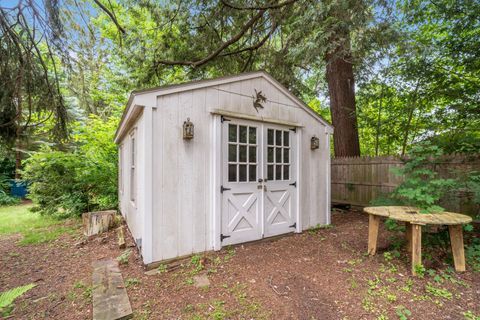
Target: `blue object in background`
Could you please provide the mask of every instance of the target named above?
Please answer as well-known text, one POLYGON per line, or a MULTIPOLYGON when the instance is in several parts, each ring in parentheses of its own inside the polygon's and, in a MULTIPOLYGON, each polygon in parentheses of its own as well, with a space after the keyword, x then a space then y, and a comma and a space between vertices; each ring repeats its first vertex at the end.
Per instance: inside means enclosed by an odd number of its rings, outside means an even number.
POLYGON ((25 198, 25 197, 27 194, 27 182, 19 180, 11 180, 11 195, 16 197, 25 198))

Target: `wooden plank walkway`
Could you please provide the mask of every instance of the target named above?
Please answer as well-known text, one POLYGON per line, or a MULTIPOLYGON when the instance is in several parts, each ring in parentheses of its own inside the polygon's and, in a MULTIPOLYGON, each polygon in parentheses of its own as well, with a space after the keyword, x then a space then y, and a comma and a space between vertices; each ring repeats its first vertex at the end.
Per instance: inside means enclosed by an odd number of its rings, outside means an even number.
POLYGON ((129 319, 132 317, 132 309, 129 300, 119 268, 118 261, 110 259, 112 260, 106 260, 96 261, 92 263, 93 269, 93 273, 92 277, 93 283, 93 320, 106 320, 129 319))

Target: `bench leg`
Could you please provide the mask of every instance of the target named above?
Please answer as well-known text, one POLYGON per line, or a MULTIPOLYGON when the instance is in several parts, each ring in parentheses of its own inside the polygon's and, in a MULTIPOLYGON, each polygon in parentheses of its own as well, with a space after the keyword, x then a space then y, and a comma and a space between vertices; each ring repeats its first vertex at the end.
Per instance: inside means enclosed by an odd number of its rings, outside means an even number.
POLYGON ((416 276, 415 267, 415 266, 420 265, 422 264, 421 249, 422 228, 421 225, 412 224, 411 227, 411 243, 412 263, 411 261, 412 267, 412 274, 416 276))
POLYGON ((375 215, 370 214, 369 217, 369 224, 368 245, 368 254, 371 255, 375 255, 377 246, 378 231, 379 229, 380 217, 375 215))
POLYGON ((407 252, 412 252, 412 224, 408 222, 405 222, 406 231, 405 232, 406 248, 407 252))
POLYGON ((449 225, 449 232, 452 250, 454 261, 455 270, 458 272, 462 272, 466 270, 464 250, 463 234, 462 225, 449 225))

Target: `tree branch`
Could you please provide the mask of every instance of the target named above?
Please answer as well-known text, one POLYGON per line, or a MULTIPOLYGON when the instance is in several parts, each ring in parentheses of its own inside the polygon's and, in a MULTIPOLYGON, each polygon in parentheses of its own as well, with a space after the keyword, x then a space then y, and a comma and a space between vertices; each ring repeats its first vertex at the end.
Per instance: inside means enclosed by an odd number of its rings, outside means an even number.
POLYGON ((271 29, 267 34, 267 35, 254 45, 234 51, 222 53, 218 56, 228 56, 238 54, 247 51, 253 51, 258 49, 265 44, 265 43, 275 31, 276 30, 278 26, 276 22, 274 22, 271 28, 271 29))
POLYGON ((114 23, 118 29, 122 34, 125 34, 126 32, 124 28, 120 25, 115 16, 111 11, 107 8, 98 0, 94 0, 95 3, 107 14, 114 23))
POLYGON ((247 31, 262 17, 266 10, 260 10, 257 14, 250 19, 234 37, 225 42, 214 51, 208 55, 204 58, 198 60, 192 61, 183 61, 179 60, 175 61, 167 60, 160 60, 156 62, 156 65, 160 64, 169 65, 182 65, 194 67, 198 67, 212 60, 221 54, 223 50, 224 50, 234 43, 240 40, 247 31))
POLYGON ((292 4, 299 0, 288 0, 284 2, 280 3, 267 5, 263 6, 252 6, 242 7, 234 5, 230 3, 226 0, 221 0, 221 3, 227 7, 237 10, 261 10, 276 9, 292 4))

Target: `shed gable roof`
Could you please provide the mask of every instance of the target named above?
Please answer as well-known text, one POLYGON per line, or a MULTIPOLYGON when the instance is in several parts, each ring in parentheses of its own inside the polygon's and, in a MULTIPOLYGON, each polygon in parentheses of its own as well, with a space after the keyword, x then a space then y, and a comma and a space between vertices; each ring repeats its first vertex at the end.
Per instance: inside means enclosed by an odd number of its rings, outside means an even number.
POLYGON ((270 74, 265 71, 255 71, 253 72, 243 73, 239 74, 215 78, 210 79, 196 80, 178 84, 167 85, 133 91, 130 96, 115 135, 115 142, 117 142, 122 134, 122 129, 126 124, 130 122, 129 119, 133 113, 130 110, 135 97, 140 97, 144 95, 154 94, 157 97, 164 95, 185 91, 204 88, 239 81, 252 79, 262 77, 283 93, 303 109, 323 124, 333 129, 333 127, 330 123, 317 113, 274 78, 270 74))

